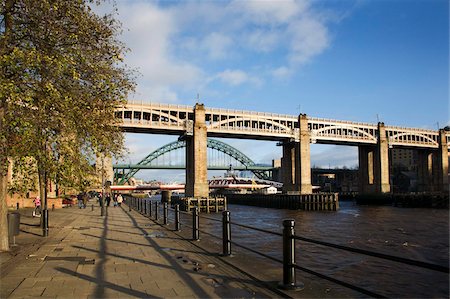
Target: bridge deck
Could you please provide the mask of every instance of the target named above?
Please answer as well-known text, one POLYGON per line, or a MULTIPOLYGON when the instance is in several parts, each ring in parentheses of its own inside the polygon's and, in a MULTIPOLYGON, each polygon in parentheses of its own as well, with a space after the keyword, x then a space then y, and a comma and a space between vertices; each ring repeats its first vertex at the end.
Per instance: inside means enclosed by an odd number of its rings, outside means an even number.
MULTIPOLYGON (((207 107, 205 117, 208 137, 241 138, 280 141, 297 139, 299 130, 298 116, 262 112, 212 108, 207 107)), ((193 107, 187 106, 166 104, 129 102, 127 105, 116 110, 116 117, 121 120, 120 125, 125 132, 130 132, 181 135, 192 130, 193 122, 193 107)), ((308 117, 308 128, 311 134, 311 143, 351 145, 368 144, 376 144, 378 137, 378 125, 374 124, 340 120, 335 120, 312 117, 308 117)), ((386 125, 385 129, 390 147, 439 148, 439 131, 417 128, 409 128, 386 125)), ((450 147, 450 132, 445 132, 447 146, 450 147)))

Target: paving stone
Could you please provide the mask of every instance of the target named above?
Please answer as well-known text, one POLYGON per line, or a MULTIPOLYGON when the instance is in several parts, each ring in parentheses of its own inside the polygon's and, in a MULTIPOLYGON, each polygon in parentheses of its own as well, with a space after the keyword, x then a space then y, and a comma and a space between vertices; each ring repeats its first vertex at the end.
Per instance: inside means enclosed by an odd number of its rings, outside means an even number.
MULTIPOLYGON (((215 258, 201 254, 199 249, 178 237, 164 227, 158 225, 134 212, 128 213, 128 207, 124 208, 109 208, 107 218, 93 217, 90 210, 68 209, 57 210, 52 213, 52 226, 49 239, 32 254, 37 255, 21 260, 6 279, 2 279, 2 296, 8 290, 15 290, 11 298, 19 298, 45 296, 53 298, 97 298, 98 296, 111 298, 144 297, 172 298, 237 297, 254 297, 253 292, 254 284, 233 283, 220 287, 220 293, 217 287, 205 280, 206 275, 210 275, 205 269, 198 273, 193 272, 193 263, 182 263, 176 257, 181 255, 189 261, 197 261, 204 265, 213 262, 217 267, 210 271, 229 278, 231 282, 243 276, 236 271, 219 263, 215 258), (95 264, 84 264, 80 261, 73 261, 64 260, 65 257, 82 257, 95 260, 95 264), (162 232, 171 238, 151 237, 162 232), (62 258, 60 260, 42 260, 46 256, 62 258), (134 227, 133 218, 137 221, 138 227, 134 227), (79 229, 87 226, 90 229, 79 229)), ((266 290, 273 298, 277 296, 266 290)), ((242 280, 249 279, 244 276, 242 280)), ((23 237, 19 235, 17 240, 23 237)))

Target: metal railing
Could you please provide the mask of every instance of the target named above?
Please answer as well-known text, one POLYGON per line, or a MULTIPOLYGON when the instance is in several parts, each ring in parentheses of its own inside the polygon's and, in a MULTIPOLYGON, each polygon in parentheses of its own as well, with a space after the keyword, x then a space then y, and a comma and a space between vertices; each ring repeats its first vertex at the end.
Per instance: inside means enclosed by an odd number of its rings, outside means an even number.
MULTIPOLYGON (((357 248, 350 247, 318 240, 302 237, 295 234, 295 221, 292 219, 283 220, 283 229, 282 233, 267 230, 238 223, 231 221, 230 214, 228 210, 223 211, 221 220, 205 216, 200 216, 197 206, 192 212, 181 211, 177 203, 173 208, 174 231, 181 232, 181 219, 180 214, 184 214, 192 217, 192 226, 185 224, 182 226, 192 229, 192 240, 196 241, 200 240, 200 232, 211 237, 222 240, 222 251, 220 255, 225 257, 232 255, 232 245, 236 246, 251 252, 257 255, 282 264, 283 270, 283 275, 282 280, 279 284, 279 288, 283 289, 292 290, 303 288, 303 284, 296 281, 296 269, 316 276, 366 295, 377 298, 386 298, 382 295, 365 289, 298 265, 296 264, 295 245, 296 240, 345 251, 364 255, 417 267, 449 274, 449 267, 405 258, 357 248), (242 228, 277 236, 282 238, 283 258, 279 259, 248 247, 233 241, 231 237, 231 225, 242 228), (200 218, 222 223, 222 237, 200 230, 200 218)), ((148 200, 132 197, 128 197, 126 203, 130 206, 130 212, 132 208, 144 215, 152 218, 152 203, 154 203, 154 220, 158 221, 159 202, 154 200, 148 200)), ((167 203, 163 203, 164 225, 167 225, 169 220, 168 212, 170 210, 167 203)))

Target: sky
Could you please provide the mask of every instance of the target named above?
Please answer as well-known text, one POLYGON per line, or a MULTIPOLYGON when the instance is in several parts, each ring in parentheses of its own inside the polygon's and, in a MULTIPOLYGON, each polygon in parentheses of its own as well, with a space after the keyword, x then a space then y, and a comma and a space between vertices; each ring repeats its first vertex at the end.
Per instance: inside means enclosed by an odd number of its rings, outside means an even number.
MULTIPOLYGON (((117 16, 124 28, 121 38, 130 49, 124 61, 139 72, 137 92, 129 98, 141 101, 193 105, 198 101, 209 107, 241 109, 297 115, 301 112, 313 117, 376 123, 380 120, 389 125, 435 129, 449 125, 449 4, 447 0, 310 0, 208 1, 143 1, 119 0, 116 4, 118 11, 117 16)), ((311 145, 311 165, 322 167, 357 167, 357 147, 326 145, 311 145)), ((130 152, 121 162, 136 163, 152 151, 176 139, 175 136, 126 134, 126 144, 130 152)), ((228 139, 222 140, 237 148, 258 163, 270 164, 272 159, 281 158, 281 149, 273 142, 228 139)), ((160 171, 141 171, 136 176, 147 180, 158 177, 168 180, 176 176, 183 179, 182 172, 160 171)), ((109 11, 110 7, 102 7, 101 12, 109 11)))

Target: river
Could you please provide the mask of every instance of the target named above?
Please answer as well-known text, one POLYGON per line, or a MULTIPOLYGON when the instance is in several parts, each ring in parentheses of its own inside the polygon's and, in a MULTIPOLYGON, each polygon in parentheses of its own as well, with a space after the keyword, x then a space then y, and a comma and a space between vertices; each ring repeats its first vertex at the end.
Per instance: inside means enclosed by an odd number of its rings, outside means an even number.
MULTIPOLYGON (((389 206, 364 206, 349 202, 341 202, 339 211, 335 212, 301 211, 263 208, 235 205, 229 205, 231 221, 281 233, 283 219, 294 219, 296 235, 314 239, 378 252, 446 266, 449 266, 449 211, 442 209, 400 208, 389 206)), ((421 298, 449 298, 449 278, 448 274, 348 252, 337 249, 329 248, 296 240, 297 264, 388 297, 421 298)), ((252 231, 232 226, 232 237, 233 241, 281 259, 281 237, 252 231)), ((201 218, 201 229, 221 236, 221 224, 201 218)), ((220 218, 221 214, 210 214, 209 217, 220 218)))

